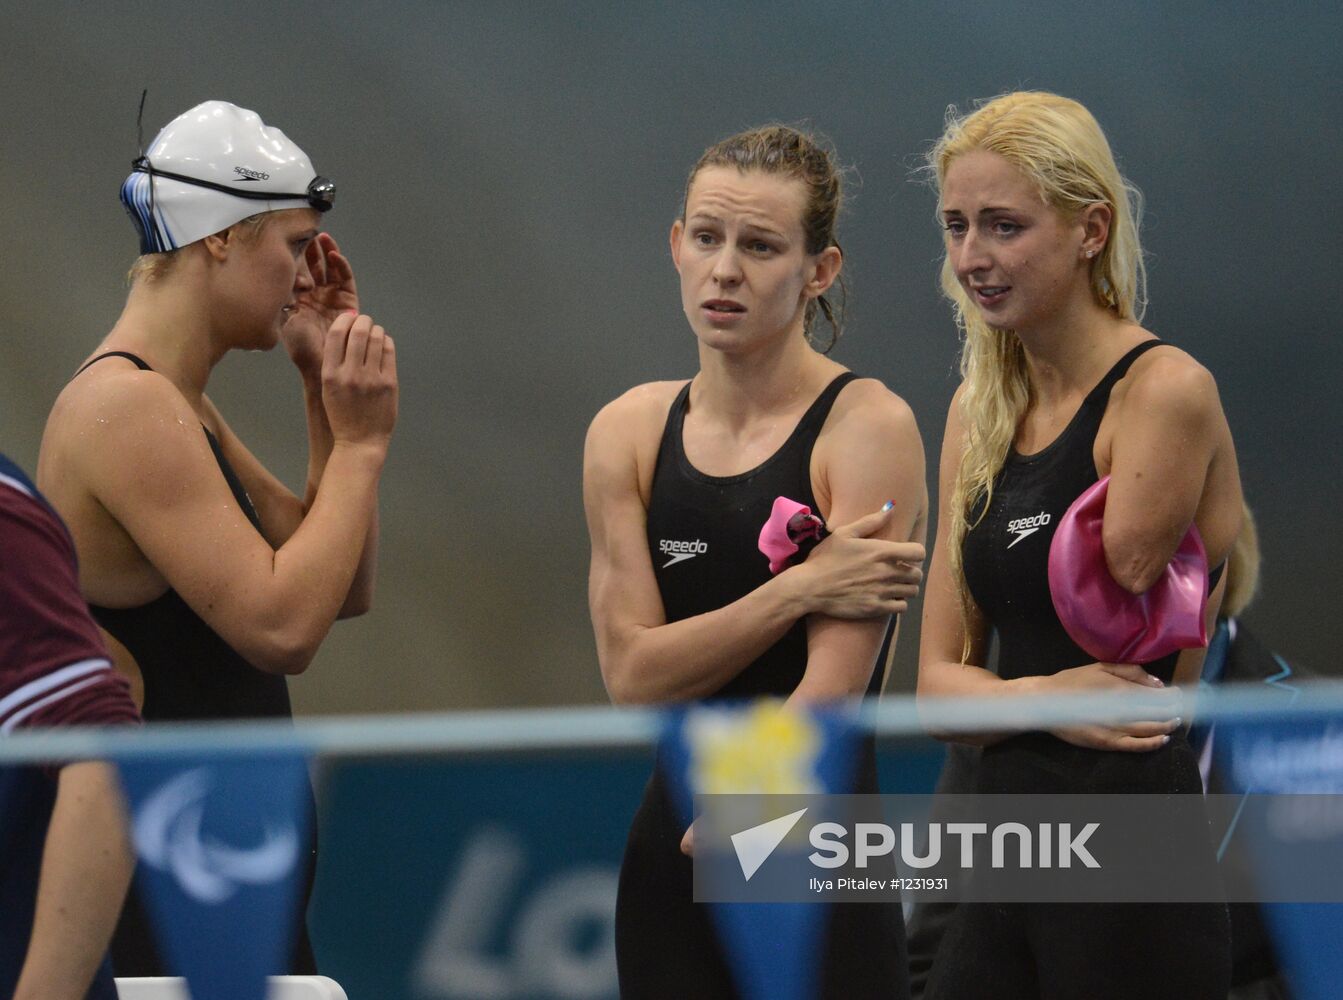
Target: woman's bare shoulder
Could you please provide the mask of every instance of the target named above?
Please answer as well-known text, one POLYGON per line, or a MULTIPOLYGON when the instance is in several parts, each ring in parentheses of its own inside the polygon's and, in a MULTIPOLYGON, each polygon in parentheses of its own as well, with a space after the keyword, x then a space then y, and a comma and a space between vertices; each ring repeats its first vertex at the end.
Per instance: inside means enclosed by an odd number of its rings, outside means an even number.
POLYGON ((1139 411, 1174 419, 1207 416, 1220 412, 1220 405, 1215 378, 1205 366, 1184 350, 1171 344, 1164 343, 1158 348, 1150 350, 1135 360, 1125 377, 1116 386, 1111 398, 1128 411, 1139 411))
POLYGON ((645 383, 631 388, 604 406, 593 419, 589 431, 589 444, 611 439, 637 441, 655 431, 659 436, 671 405, 688 380, 676 380, 645 383))
POLYGON ((867 438, 881 438, 893 442, 918 440, 918 430, 915 415, 906 401, 881 381, 874 378, 860 378, 847 385, 837 398, 826 431, 844 436, 852 434, 867 438))
POLYGON ((142 474, 146 465, 172 464, 178 442, 194 450, 200 444, 200 422, 187 400, 168 379, 152 371, 109 367, 105 370, 84 372, 65 386, 52 407, 43 438, 43 453, 61 465, 63 474, 92 474, 99 469, 139 467, 142 474))

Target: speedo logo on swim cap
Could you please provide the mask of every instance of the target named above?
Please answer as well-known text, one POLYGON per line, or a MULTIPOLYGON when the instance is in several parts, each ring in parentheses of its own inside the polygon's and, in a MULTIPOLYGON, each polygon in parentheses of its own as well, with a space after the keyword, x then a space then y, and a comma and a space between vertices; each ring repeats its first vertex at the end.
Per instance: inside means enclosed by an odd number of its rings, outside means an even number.
POLYGON ((1046 526, 1051 523, 1052 518, 1049 513, 1043 512, 1032 516, 1013 520, 1008 523, 1007 530, 1018 535, 1006 548, 1011 548, 1023 539, 1037 531, 1041 527, 1046 526))
POLYGON ((690 559, 697 555, 707 553, 707 544, 701 540, 687 541, 662 539, 659 543, 659 549, 663 554, 671 557, 661 568, 666 568, 679 562, 690 559))
POLYGON ((235 166, 233 169, 235 173, 240 175, 235 182, 250 182, 264 180, 268 180, 271 176, 265 172, 252 170, 241 166, 235 166))

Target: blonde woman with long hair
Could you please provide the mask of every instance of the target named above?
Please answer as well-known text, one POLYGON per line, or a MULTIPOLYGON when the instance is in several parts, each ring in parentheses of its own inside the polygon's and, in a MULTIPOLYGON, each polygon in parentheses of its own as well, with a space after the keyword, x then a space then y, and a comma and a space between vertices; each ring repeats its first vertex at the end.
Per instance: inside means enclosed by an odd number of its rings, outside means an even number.
MULTIPOLYGON (((1240 527, 1242 500, 1235 451, 1212 375, 1187 354, 1159 340, 1141 325, 1144 280, 1137 193, 1121 177, 1102 129, 1082 104, 1048 93, 1012 93, 951 120, 930 155, 946 242, 941 281, 964 335, 960 384, 948 413, 940 468, 941 517, 926 590, 919 672, 920 698, 1141 690, 1193 683, 1199 676, 1203 650, 1185 650, 1145 664, 1097 662, 1069 637, 1052 603, 1046 562, 1056 527, 1075 498, 1109 475, 1102 535, 1105 569, 1134 596, 1146 592, 1163 572, 1193 524, 1201 534, 1210 567, 1209 625, 1221 600, 1220 570, 1240 527), (998 670, 987 669, 990 633, 998 639, 998 670)), ((1226 997, 1229 969, 1227 916, 1222 905, 966 904, 959 909, 932 971, 928 997, 982 997, 988 981, 995 997, 1179 997, 1226 997)), ((1200 792, 1199 772, 1181 718, 1112 725, 1067 726, 1040 732, 956 736, 984 746, 977 786, 982 793, 1200 792)))

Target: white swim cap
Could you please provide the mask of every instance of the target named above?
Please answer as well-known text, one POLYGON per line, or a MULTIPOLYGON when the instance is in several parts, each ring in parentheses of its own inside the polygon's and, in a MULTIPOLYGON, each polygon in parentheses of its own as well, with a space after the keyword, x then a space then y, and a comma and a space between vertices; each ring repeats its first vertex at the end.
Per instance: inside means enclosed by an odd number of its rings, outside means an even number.
POLYGON ((223 101, 207 101, 178 116, 159 133, 146 154, 135 161, 133 171, 122 184, 120 197, 140 235, 141 254, 171 251, 225 229, 238 221, 263 212, 310 207, 324 212, 333 206, 335 184, 316 174, 306 154, 277 128, 267 127, 256 113, 223 101))

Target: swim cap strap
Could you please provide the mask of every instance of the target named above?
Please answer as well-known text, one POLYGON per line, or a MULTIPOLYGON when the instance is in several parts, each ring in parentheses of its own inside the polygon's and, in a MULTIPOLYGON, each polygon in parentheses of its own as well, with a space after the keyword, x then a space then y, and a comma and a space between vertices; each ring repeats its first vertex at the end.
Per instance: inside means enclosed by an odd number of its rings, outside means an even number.
POLYGON ((141 156, 132 161, 133 172, 147 173, 151 179, 151 211, 153 198, 152 187, 152 178, 158 176, 217 191, 239 198, 270 201, 292 199, 302 199, 319 212, 326 212, 333 207, 336 190, 334 181, 319 175, 315 176, 304 193, 289 193, 251 190, 226 185, 156 168, 150 162, 147 156, 141 156))

